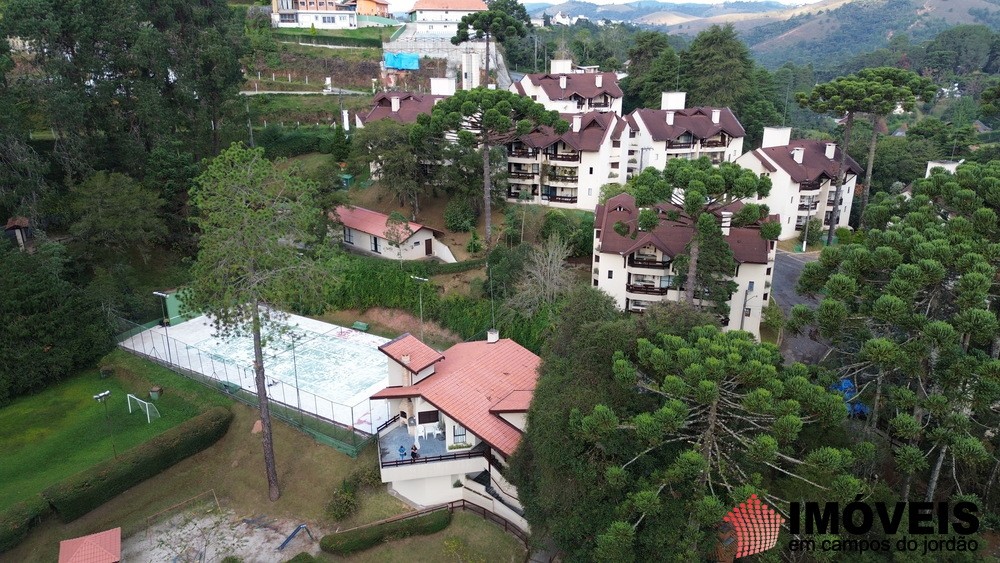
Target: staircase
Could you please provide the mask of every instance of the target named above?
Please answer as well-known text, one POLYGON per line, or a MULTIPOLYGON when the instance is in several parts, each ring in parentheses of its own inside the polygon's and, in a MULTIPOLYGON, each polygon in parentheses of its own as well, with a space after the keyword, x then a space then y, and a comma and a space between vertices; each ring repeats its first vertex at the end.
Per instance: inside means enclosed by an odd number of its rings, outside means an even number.
POLYGON ((493 487, 489 471, 482 471, 477 474, 467 474, 466 478, 483 486, 488 494, 519 516, 523 517, 524 513, 522 509, 511 504, 493 487))

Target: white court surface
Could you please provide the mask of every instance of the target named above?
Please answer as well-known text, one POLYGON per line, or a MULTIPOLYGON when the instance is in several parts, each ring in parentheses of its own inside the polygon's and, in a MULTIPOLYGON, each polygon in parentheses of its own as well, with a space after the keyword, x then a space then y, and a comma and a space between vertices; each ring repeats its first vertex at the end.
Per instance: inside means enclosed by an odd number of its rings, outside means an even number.
MULTIPOLYGON (((264 359, 269 398, 292 407, 300 406, 304 411, 371 434, 388 417, 386 401, 368 401, 370 396, 387 385, 388 358, 376 348, 389 339, 295 315, 288 315, 284 322, 288 330, 265 344, 264 359), (301 392, 296 394, 296 379, 301 392)), ((121 346, 188 370, 256 392, 253 376, 253 342, 250 336, 226 339, 216 336, 209 317, 199 316, 183 323, 168 327, 154 327, 123 341, 121 346)))

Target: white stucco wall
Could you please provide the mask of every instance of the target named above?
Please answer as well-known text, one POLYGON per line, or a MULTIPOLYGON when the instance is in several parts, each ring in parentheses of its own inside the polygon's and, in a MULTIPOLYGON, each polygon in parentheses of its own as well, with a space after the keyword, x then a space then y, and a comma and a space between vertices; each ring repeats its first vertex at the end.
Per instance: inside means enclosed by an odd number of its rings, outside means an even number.
POLYGON ((272 26, 283 28, 309 28, 313 26, 317 29, 348 29, 357 27, 357 18, 354 12, 343 11, 297 10, 296 15, 297 22, 282 22, 280 14, 276 13, 271 14, 272 26))
POLYGON ((499 416, 523 432, 525 431, 527 414, 520 412, 516 413, 510 412, 512 413, 499 413, 499 416))

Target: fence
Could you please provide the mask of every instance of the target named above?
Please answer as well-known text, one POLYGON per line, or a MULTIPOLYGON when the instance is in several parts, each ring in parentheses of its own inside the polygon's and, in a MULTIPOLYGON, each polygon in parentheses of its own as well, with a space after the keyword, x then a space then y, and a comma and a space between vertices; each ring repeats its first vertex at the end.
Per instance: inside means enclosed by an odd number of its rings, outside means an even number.
MULTIPOLYGON (((155 321, 140 325, 118 318, 119 326, 124 329, 117 337, 118 345, 124 350, 164 366, 175 372, 206 385, 252 407, 257 407, 259 402, 254 370, 221 356, 205 351, 168 336, 168 328, 162 334, 151 329, 159 324, 155 321)), ((368 400, 364 400, 352 406, 327 399, 288 383, 269 376, 266 383, 271 415, 288 423, 311 436, 316 440, 354 457, 375 439, 375 418, 368 400)))

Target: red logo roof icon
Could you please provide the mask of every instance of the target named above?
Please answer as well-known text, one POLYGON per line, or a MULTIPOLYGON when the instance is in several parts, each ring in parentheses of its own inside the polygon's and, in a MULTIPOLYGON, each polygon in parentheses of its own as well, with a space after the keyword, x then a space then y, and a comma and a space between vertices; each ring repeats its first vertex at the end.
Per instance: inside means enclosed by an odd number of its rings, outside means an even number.
POLYGON ((779 513, 760 501, 756 495, 752 494, 747 501, 736 506, 724 517, 723 521, 731 525, 736 535, 737 545, 736 558, 743 557, 767 551, 776 545, 781 525, 786 521, 779 513))

